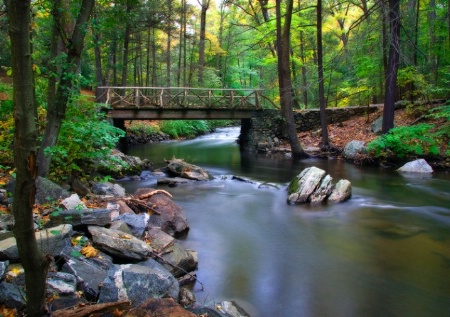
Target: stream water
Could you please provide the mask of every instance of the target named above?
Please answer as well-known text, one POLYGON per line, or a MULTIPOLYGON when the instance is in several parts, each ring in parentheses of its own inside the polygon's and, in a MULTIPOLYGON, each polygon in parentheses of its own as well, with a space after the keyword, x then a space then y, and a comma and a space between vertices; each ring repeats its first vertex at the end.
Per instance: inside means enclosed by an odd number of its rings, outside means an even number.
MULTIPOLYGON (((194 288, 198 303, 207 303, 234 300, 248 311, 252 317, 331 316, 450 316, 450 174, 436 173, 431 176, 405 176, 391 170, 356 166, 342 161, 309 159, 294 164, 288 157, 270 158, 255 155, 242 157, 235 141, 239 133, 239 128, 226 128, 212 134, 188 141, 162 143, 133 147, 128 154, 150 159, 158 167, 164 166, 164 159, 176 157, 205 168, 215 176, 216 180, 169 188, 176 203, 182 207, 190 225, 190 231, 182 244, 199 252, 198 278, 204 287, 197 283, 194 288), (286 203, 286 186, 302 169, 313 165, 326 170, 334 179, 334 183, 343 178, 352 181, 353 197, 345 203, 322 206, 293 206, 286 203), (241 176, 259 183, 254 184, 231 180, 231 175, 241 176), (276 186, 260 188, 260 183, 270 183, 276 186)), ((122 182, 129 193, 140 187, 156 187, 156 177, 145 180, 122 182)))

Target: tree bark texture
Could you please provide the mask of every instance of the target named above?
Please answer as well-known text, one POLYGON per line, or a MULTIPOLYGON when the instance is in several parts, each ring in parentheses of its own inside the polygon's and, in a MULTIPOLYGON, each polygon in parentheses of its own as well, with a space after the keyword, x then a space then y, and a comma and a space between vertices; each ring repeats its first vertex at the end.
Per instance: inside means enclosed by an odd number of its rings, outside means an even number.
POLYGON ((395 104, 397 88, 397 74, 399 65, 400 51, 400 0, 389 0, 389 13, 390 35, 389 57, 388 59, 387 76, 385 80, 385 96, 383 114, 382 132, 386 133, 394 127, 394 120, 395 104))
POLYGON ((203 79, 203 74, 205 62, 205 52, 206 30, 206 14, 210 4, 210 0, 202 0, 201 5, 201 20, 200 31, 199 50, 199 54, 198 77, 198 82, 201 87, 202 87, 204 78, 203 79))
POLYGON ((68 43, 68 48, 67 59, 61 74, 53 107, 49 107, 47 113, 46 127, 38 155, 39 173, 40 176, 47 176, 49 172, 51 161, 51 157, 45 154, 45 149, 50 148, 56 145, 58 139, 58 135, 63 121, 71 93, 74 87, 74 80, 79 68, 86 30, 86 25, 89 19, 94 6, 95 0, 83 0, 81 8, 71 38, 68 43))
POLYGON ((278 73, 281 113, 285 121, 285 132, 288 138, 290 144, 292 156, 295 159, 306 157, 307 155, 304 151, 298 139, 297 134, 293 110, 292 89, 290 70, 290 28, 293 6, 293 0, 288 0, 285 15, 284 26, 281 25, 281 0, 277 0, 276 5, 277 42, 278 66, 278 73))
POLYGON ((25 272, 25 277, 27 301, 27 315, 32 317, 44 315, 45 286, 47 267, 47 262, 38 248, 34 231, 33 212, 32 208, 35 200, 37 168, 36 160, 37 124, 38 120, 36 103, 34 96, 34 86, 30 40, 31 20, 31 0, 13 1, 7 1, 9 21, 9 31, 11 43, 13 82, 14 120, 15 125, 14 142, 14 162, 16 169, 16 181, 14 195, 13 211, 15 220, 14 234, 16 239, 20 258, 25 272))

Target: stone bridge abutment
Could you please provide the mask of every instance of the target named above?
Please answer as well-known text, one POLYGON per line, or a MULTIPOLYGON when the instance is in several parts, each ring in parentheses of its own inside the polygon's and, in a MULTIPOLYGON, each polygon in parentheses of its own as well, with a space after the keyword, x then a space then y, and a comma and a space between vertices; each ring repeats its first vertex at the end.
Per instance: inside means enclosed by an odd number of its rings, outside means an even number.
MULTIPOLYGON (((280 110, 274 109, 265 109, 254 113, 252 118, 241 120, 241 133, 239 139, 241 150, 250 152, 267 153, 274 147, 278 146, 281 140, 287 138, 283 133, 284 120, 281 116, 280 110)), ((363 115, 374 112, 378 109, 377 105, 370 106, 337 108, 327 108, 326 113, 328 120, 328 124, 343 122, 355 116, 363 115)), ((319 109, 307 109, 295 111, 294 115, 297 132, 300 132, 320 129, 320 113, 319 109)))

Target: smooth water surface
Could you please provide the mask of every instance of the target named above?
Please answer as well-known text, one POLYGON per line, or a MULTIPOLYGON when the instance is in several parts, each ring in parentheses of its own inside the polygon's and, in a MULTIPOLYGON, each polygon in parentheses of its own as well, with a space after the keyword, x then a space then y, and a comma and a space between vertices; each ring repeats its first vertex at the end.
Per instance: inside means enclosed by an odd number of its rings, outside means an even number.
MULTIPOLYGON (((182 244, 199 252, 198 280, 204 285, 204 290, 198 282, 194 288, 198 303, 205 303, 235 300, 254 317, 295 316, 450 316, 450 175, 438 172, 432 176, 408 176, 378 168, 360 167, 340 161, 308 159, 294 165, 288 157, 270 158, 259 156, 241 156, 235 140, 239 132, 238 128, 227 128, 213 134, 189 141, 164 143, 135 147, 128 154, 150 159, 157 166, 164 166, 164 159, 175 157, 206 168, 217 178, 212 181, 167 188, 185 212, 191 228, 182 244), (320 206, 291 206, 286 203, 286 185, 304 168, 312 165, 325 169, 335 181, 345 178, 352 182, 353 196, 349 201, 339 204, 320 206), (254 180, 255 184, 230 179, 232 174, 254 180), (260 183, 276 185, 260 188, 260 183)), ((156 187, 156 178, 140 181, 130 181, 123 184, 130 192, 139 187, 156 187)))

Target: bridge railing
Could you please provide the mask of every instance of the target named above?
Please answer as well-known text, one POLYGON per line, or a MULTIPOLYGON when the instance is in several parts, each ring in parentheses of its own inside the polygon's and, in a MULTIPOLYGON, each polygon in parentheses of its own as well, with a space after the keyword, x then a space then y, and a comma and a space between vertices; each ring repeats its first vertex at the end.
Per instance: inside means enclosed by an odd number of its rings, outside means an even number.
POLYGON ((209 108, 220 109, 262 109, 263 105, 271 100, 261 94, 262 90, 256 89, 224 89, 202 88, 172 87, 128 87, 111 86, 107 87, 97 87, 97 101, 109 104, 114 109, 125 108, 157 108, 172 109, 176 108, 197 109, 209 108))

